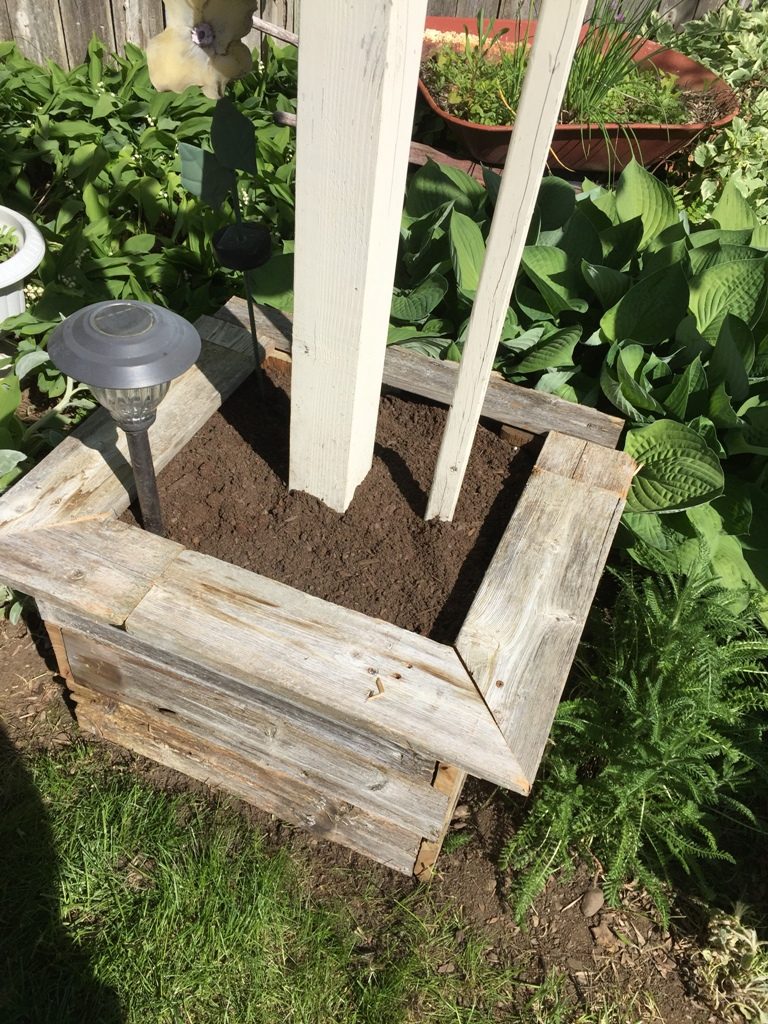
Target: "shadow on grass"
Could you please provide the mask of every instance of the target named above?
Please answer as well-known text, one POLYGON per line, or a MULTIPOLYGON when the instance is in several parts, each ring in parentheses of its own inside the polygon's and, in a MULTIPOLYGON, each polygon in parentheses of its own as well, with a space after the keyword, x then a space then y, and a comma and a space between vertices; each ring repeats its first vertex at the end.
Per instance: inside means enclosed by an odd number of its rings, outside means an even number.
POLYGON ((47 811, 16 749, 0 727, 0 1021, 7 1024, 121 1024, 125 1019, 115 992, 95 979, 87 950, 77 945, 68 936, 60 920, 58 892, 58 865, 47 811))

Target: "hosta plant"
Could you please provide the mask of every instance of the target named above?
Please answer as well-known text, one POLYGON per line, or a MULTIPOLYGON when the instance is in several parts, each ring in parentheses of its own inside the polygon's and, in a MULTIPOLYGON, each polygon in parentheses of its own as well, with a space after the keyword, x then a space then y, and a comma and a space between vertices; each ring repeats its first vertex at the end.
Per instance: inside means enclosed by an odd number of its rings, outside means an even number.
MULTIPOLYGON (((213 257, 212 238, 230 220, 229 210, 202 206, 182 184, 178 144, 207 145, 214 104, 196 88, 158 95, 149 82, 144 53, 128 44, 124 56, 112 56, 94 39, 85 63, 67 72, 49 62, 44 68, 22 56, 11 43, 0 42, 0 99, 4 113, 0 126, 0 195, 2 202, 33 216, 46 238, 47 254, 28 290, 28 311, 2 324, 16 347, 11 376, 0 379, 0 492, 62 436, 90 404, 46 361, 45 342, 48 332, 64 317, 86 304, 109 298, 141 299, 167 306, 191 319, 217 308, 242 286, 240 277, 223 269, 213 257), (47 414, 42 420, 22 422, 16 412, 22 388, 30 388, 47 414)), ((292 237, 294 160, 291 132, 272 123, 273 109, 293 109, 296 80, 296 48, 269 46, 264 65, 231 87, 232 104, 246 113, 255 135, 254 159, 257 173, 240 182, 238 198, 244 212, 267 224, 276 237, 292 237)))

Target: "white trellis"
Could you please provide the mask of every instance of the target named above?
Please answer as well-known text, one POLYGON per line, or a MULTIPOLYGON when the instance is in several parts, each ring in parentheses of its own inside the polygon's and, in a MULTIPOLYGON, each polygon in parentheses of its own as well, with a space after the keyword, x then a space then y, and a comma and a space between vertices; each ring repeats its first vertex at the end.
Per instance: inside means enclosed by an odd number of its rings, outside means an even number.
MULTIPOLYGON (((372 4, 359 0, 336 0, 323 6, 306 3, 301 8, 297 161, 295 305, 293 361, 290 487, 313 493, 339 512, 345 510, 371 465, 393 281, 426 0, 385 0, 372 4)), ((588 0, 543 0, 534 41, 460 369, 426 516, 452 519, 486 393, 488 382, 588 0)))

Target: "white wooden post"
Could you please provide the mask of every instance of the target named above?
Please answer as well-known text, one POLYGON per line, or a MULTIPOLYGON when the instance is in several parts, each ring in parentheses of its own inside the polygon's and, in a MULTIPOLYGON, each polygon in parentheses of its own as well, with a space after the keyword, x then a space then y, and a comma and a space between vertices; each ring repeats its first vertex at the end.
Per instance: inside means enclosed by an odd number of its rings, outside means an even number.
POLYGON ((289 487, 314 494, 337 511, 344 511, 371 466, 391 300, 427 0, 330 0, 301 4, 297 144, 295 290, 289 487))
POLYGON ((453 400, 445 428, 425 517, 452 520, 472 447, 495 356, 557 120, 588 0, 542 0, 537 26, 491 228, 488 237, 485 258, 472 311, 453 400))

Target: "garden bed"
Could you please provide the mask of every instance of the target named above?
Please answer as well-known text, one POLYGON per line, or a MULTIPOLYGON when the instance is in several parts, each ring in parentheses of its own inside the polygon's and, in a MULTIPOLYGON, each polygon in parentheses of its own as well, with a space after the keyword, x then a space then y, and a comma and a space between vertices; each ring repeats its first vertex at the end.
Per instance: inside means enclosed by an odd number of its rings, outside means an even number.
MULTIPOLYGON (((626 454, 614 451, 622 421, 495 379, 488 391, 484 414, 547 437, 453 648, 183 547, 115 520, 129 503, 131 475, 122 439, 105 413, 96 414, 0 501, 0 577, 38 600, 83 728, 208 782, 404 872, 426 873, 434 861, 467 772, 527 794, 546 743, 551 722, 636 467, 626 454)), ((173 386, 150 433, 157 465, 166 465, 253 370, 251 339, 241 325, 242 308, 235 302, 218 317, 198 321, 204 343, 200 362, 173 386)), ((457 367, 396 350, 388 354, 384 382, 438 401, 451 395, 457 367)), ((261 317, 261 339, 267 351, 289 347, 286 326, 261 317)))
MULTIPOLYGON (((287 491, 290 384, 290 366, 276 360, 269 363, 264 400, 259 397, 253 377, 246 381, 160 474, 158 483, 168 535, 184 546, 269 577, 313 595, 445 643, 454 642, 535 460, 530 449, 526 452, 486 426, 479 429, 456 516, 452 522, 424 521, 423 514, 447 412, 442 406, 405 395, 386 395, 381 402, 373 467, 343 516, 309 494, 287 491)), ((136 505, 122 519, 136 525, 136 505)))

